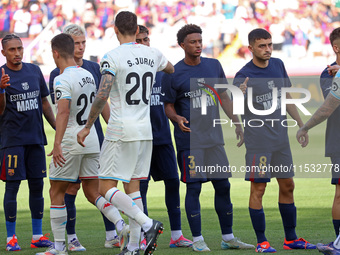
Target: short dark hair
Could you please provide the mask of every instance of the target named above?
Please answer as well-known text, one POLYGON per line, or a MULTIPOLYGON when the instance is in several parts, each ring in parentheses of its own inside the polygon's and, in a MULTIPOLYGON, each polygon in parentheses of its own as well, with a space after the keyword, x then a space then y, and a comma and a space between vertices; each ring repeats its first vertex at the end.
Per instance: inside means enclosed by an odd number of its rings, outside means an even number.
POLYGON ((266 30, 261 28, 259 28, 252 30, 248 35, 248 41, 250 45, 254 44, 256 40, 265 39, 269 39, 271 38, 271 34, 266 30))
POLYGON ((149 31, 146 27, 142 25, 138 25, 139 29, 139 34, 142 33, 147 33, 145 34, 149 35, 149 31))
POLYGON ((51 44, 52 50, 56 50, 60 55, 63 59, 73 58, 74 54, 74 41, 72 37, 68 34, 62 33, 58 35, 57 35, 52 39, 51 44))
POLYGON ((339 27, 335 29, 331 32, 331 33, 329 37, 329 39, 331 43, 332 47, 334 42, 334 41, 338 39, 340 39, 340 27, 339 27))
POLYGON ((177 34, 177 41, 180 46, 182 42, 183 42, 186 36, 193 33, 197 33, 202 34, 202 30, 199 26, 192 24, 187 24, 180 29, 177 34))
POLYGON ((16 39, 21 41, 21 38, 15 34, 14 33, 10 34, 5 35, 5 37, 3 38, 1 42, 2 46, 3 50, 8 41, 13 40, 11 39, 16 39))
POLYGON ((137 28, 137 17, 134 13, 127 11, 123 11, 119 13, 118 13, 115 20, 115 25, 118 29, 121 34, 126 35, 132 35, 136 34, 137 28))

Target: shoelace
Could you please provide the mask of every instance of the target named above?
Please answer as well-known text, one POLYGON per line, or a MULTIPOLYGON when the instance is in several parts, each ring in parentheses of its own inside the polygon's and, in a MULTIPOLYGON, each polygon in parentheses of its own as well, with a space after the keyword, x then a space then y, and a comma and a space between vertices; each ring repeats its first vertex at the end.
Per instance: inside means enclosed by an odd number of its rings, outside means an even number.
POLYGON ((15 245, 17 242, 17 237, 16 239, 14 234, 13 237, 8 243, 9 244, 12 246, 16 246, 15 245))

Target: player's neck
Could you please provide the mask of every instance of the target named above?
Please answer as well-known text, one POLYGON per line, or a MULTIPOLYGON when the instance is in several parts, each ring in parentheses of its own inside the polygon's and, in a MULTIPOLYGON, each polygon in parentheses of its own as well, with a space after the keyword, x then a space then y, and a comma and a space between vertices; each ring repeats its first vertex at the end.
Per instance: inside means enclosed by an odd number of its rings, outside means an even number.
POLYGON ((121 45, 127 43, 135 42, 136 38, 136 37, 134 34, 133 36, 129 35, 124 36, 120 34, 119 38, 118 36, 118 41, 119 41, 121 45))
POLYGON ((195 66, 199 64, 200 64, 201 60, 201 57, 200 56, 196 57, 196 56, 194 57, 186 55, 184 59, 184 63, 191 66, 195 66))
POLYGON ((22 68, 22 63, 21 63, 18 65, 14 65, 11 63, 7 62, 6 65, 10 70, 16 71, 20 71, 22 68))
POLYGON ((336 54, 336 64, 339 65, 340 65, 340 55, 336 54))
POLYGON ((77 66, 77 64, 73 58, 69 58, 71 59, 65 59, 61 60, 58 64, 58 66, 60 70, 60 74, 62 74, 67 67, 73 66, 77 66))
POLYGON ((80 58, 74 58, 75 61, 77 65, 81 67, 83 64, 83 59, 82 58, 78 59, 80 58))
POLYGON ((266 68, 268 66, 269 62, 269 60, 265 60, 259 59, 254 57, 252 61, 255 66, 262 68, 266 68))

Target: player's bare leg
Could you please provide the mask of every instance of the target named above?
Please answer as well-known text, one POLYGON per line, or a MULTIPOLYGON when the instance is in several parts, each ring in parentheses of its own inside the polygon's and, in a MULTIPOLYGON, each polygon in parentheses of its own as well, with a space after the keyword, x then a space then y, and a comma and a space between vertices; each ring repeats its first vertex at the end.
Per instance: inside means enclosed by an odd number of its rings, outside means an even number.
POLYGON ((262 209, 262 199, 265 192, 266 186, 268 184, 264 183, 259 183, 251 182, 251 186, 249 202, 249 207, 253 209, 262 209))
POLYGON ((293 178, 277 178, 277 181, 279 185, 279 203, 285 204, 289 204, 294 203, 294 197, 293 193, 295 185, 294 184, 293 178))

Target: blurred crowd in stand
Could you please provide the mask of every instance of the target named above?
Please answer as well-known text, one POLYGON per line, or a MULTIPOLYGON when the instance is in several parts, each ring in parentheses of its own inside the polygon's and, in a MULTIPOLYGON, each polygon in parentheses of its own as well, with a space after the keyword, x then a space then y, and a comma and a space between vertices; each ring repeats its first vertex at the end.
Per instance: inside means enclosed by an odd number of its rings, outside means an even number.
MULTIPOLYGON (((176 34, 179 28, 187 23, 199 24, 203 29, 204 55, 217 58, 229 44, 236 48, 236 53, 241 58, 247 58, 250 54, 247 48, 248 43, 247 38, 248 32, 257 27, 265 28, 272 34, 274 50, 281 53, 284 57, 302 58, 306 56, 328 56, 333 54, 328 37, 331 31, 340 24, 340 10, 334 0, 311 0, 307 1, 293 0, 268 0, 264 1, 246 0, 189 0, 183 1, 175 0, 47 0, 1 0, 0 5, 0 37, 13 32, 24 38, 34 39, 53 18, 55 23, 50 32, 50 37, 60 32, 65 24, 69 22, 80 24, 86 28, 88 41, 88 58, 96 61, 105 51, 119 44, 115 38, 113 28, 114 16, 121 10, 135 11, 139 19, 139 23, 148 27, 152 38, 153 46, 164 49, 177 47, 176 34)), ((37 47, 41 47, 41 42, 37 47)))

